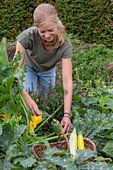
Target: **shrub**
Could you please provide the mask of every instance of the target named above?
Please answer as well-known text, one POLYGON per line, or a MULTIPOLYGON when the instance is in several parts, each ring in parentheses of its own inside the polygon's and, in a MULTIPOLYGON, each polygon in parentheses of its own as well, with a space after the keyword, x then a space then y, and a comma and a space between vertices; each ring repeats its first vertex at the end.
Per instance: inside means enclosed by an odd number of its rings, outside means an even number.
POLYGON ((33 1, 28 0, 24 1, 25 0, 18 0, 14 1, 10 0, 5 0, 0 2, 1 10, 0 30, 1 28, 0 37, 0 38, 5 37, 8 39, 15 39, 18 34, 27 28, 33 25, 33 12, 37 5, 41 4, 42 3, 48 3, 52 4, 56 7, 60 19, 63 23, 65 27, 68 34, 73 33, 78 39, 82 39, 84 42, 100 44, 104 44, 108 47, 112 48, 112 31, 111 27, 109 27, 110 22, 109 24, 108 18, 112 20, 113 20, 112 11, 112 4, 111 0, 86 0, 88 1, 80 0, 67 0, 63 1, 57 0, 58 1, 49 0, 43 1, 45 0, 31 0, 33 1))

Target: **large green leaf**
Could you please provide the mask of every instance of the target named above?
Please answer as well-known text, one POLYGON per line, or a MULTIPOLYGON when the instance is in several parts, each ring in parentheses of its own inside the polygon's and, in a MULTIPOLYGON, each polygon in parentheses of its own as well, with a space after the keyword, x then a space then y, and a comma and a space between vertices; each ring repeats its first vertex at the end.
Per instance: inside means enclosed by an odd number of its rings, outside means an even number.
POLYGON ((33 155, 32 150, 32 148, 27 146, 29 145, 25 144, 27 143, 22 142, 22 146, 21 147, 15 144, 14 144, 10 146, 8 151, 7 152, 8 158, 10 159, 12 157, 16 157, 20 156, 28 158, 32 156, 33 155))
POLYGON ((1 158, 0 163, 0 170, 10 170, 15 167, 12 165, 11 165, 10 161, 9 163, 6 157, 3 161, 1 158))
POLYGON ((111 141, 108 141, 102 151, 107 155, 113 158, 113 140, 109 140, 111 141))
POLYGON ((8 88, 3 86, 4 85, 0 85, 0 91, 3 92, 8 93, 8 88))
POLYGON ((78 168, 78 170, 110 170, 110 166, 105 162, 101 162, 100 161, 96 162, 91 162, 85 165, 80 165, 78 168))
POLYGON ((82 118, 78 113, 77 118, 78 119, 73 120, 72 128, 76 127, 78 134, 80 130, 82 130, 83 136, 88 138, 93 139, 94 135, 99 132, 101 131, 99 130, 104 130, 105 128, 103 127, 103 123, 104 125, 108 123, 108 118, 107 120, 106 115, 103 114, 103 116, 99 111, 92 109, 88 109, 82 118))
POLYGON ((32 156, 33 152, 32 154, 32 147, 28 147, 28 145, 27 144, 22 142, 21 152, 22 152, 28 156, 26 157, 28 157, 32 156))
POLYGON ((88 109, 85 114, 84 114, 82 118, 78 112, 77 114, 77 118, 74 119, 76 120, 73 120, 72 126, 72 130, 75 126, 77 130, 77 133, 82 130, 82 132, 83 136, 90 139, 96 144, 97 150, 98 150, 99 148, 100 152, 103 147, 101 143, 102 142, 106 142, 105 132, 107 136, 109 134, 110 135, 113 131, 113 117, 111 113, 108 118, 107 114, 102 114, 98 111, 93 109, 88 109))
POLYGON ((37 160, 36 159, 33 155, 32 156, 28 158, 22 157, 20 157, 16 158, 14 162, 15 164, 20 163, 21 166, 25 168, 32 167, 33 164, 36 163, 37 160))
POLYGON ((92 104, 97 104, 98 99, 94 97, 86 97, 88 98, 83 98, 82 102, 87 106, 91 105, 92 104))
POLYGON ((9 64, 8 59, 6 47, 6 39, 7 38, 3 37, 1 42, 0 51, 0 65, 8 65, 9 64))
POLYGON ((21 152, 20 151, 19 145, 18 147, 16 144, 12 144, 14 145, 11 145, 7 151, 8 159, 10 159, 12 157, 16 157, 20 155, 20 154, 24 156, 26 155, 21 152))
POLYGON ((15 112, 13 104, 9 102, 6 102, 6 106, 5 104, 1 109, 1 111, 5 113, 6 114, 11 114, 9 113, 14 114, 15 114, 15 112))
POLYGON ((32 167, 33 164, 36 163, 37 163, 37 161, 35 157, 32 152, 32 147, 28 147, 28 145, 26 143, 22 142, 21 141, 21 145, 14 144, 10 146, 7 152, 7 160, 11 160, 11 159, 13 160, 13 164, 16 166, 19 165, 17 166, 22 167, 22 169, 26 168, 25 169, 32 167))
POLYGON ((73 162, 72 164, 72 159, 68 152, 64 150, 59 150, 55 147, 53 148, 47 148, 45 152, 43 154, 40 160, 39 161, 44 163, 51 162, 62 167, 63 168, 65 168, 67 170, 75 170, 77 169, 75 164, 73 162), (57 157, 52 156, 56 153, 59 154, 63 154, 66 156, 62 157, 56 156, 57 157))
POLYGON ((21 165, 26 168, 29 167, 30 167, 37 161, 36 158, 35 158, 32 156, 27 159, 20 162, 21 165))
POLYGON ((1 136, 0 137, 0 146, 1 146, 3 151, 7 151, 10 146, 15 142, 19 139, 18 138, 22 137, 21 136, 24 132, 26 128, 26 126, 22 124, 22 125, 15 126, 12 131, 11 129, 11 125, 9 124, 5 124, 7 125, 2 126, 3 132, 1 136))
POLYGON ((113 110, 113 99, 105 101, 105 104, 110 108, 113 110))
POLYGON ((12 86, 13 82, 15 78, 13 77, 7 77, 3 80, 3 84, 6 86, 7 84, 7 89, 9 93, 12 86))
POLYGON ((45 164, 41 162, 40 162, 37 167, 36 167, 31 170, 46 170, 51 169, 47 167, 46 164, 45 164))
POLYGON ((83 161, 87 160, 92 157, 97 157, 97 151, 93 151, 88 148, 89 149, 77 150, 77 158, 76 162, 77 164, 81 164, 83 161))

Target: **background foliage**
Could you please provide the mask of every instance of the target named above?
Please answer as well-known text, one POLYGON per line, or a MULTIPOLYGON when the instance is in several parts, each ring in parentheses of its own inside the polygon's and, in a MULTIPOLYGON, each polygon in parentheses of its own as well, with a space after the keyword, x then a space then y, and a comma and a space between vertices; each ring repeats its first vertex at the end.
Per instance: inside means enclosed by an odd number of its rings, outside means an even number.
POLYGON ((109 17, 112 21, 113 20, 112 11, 113 7, 113 3, 109 0, 86 0, 88 1, 80 0, 67 0, 63 1, 57 0, 58 1, 52 0, 45 0, 47 1, 39 0, 31 0, 33 1, 28 0, 24 1, 25 0, 14 0, 16 1, 8 0, 1 0, 0 3, 1 8, 0 27, 1 30, 0 35, 0 40, 4 35, 7 39, 14 40, 19 33, 24 30, 33 25, 33 12, 34 10, 39 4, 44 3, 49 3, 55 6, 58 12, 59 17, 63 23, 66 29, 67 33, 73 33, 76 38, 81 39, 85 42, 88 43, 104 44, 108 47, 112 48, 112 40, 113 42, 112 34, 112 30, 109 26, 109 22, 107 18, 109 17))
POLYGON ((106 46, 101 44, 96 47, 93 45, 88 49, 86 49, 80 48, 76 50, 73 50, 73 56, 72 60, 73 66, 73 75, 74 79, 80 79, 84 81, 84 83, 86 83, 90 81, 93 83, 96 80, 101 79, 105 82, 107 82, 109 83, 113 81, 113 67, 110 71, 108 68, 110 63, 113 64, 112 62, 113 60, 113 49, 106 48, 104 47, 106 46))

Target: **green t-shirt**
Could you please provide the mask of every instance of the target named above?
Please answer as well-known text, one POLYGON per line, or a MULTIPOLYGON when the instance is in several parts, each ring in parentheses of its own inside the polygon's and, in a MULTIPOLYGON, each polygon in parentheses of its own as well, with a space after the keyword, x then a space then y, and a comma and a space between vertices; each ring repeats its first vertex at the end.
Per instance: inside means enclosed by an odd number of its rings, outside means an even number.
POLYGON ((51 52, 49 52, 45 51, 41 43, 40 39, 40 35, 39 35, 37 27, 33 26, 24 31, 20 34, 17 37, 17 39, 21 45, 25 48, 26 52, 25 55, 24 62, 35 69, 39 70, 40 71, 46 71, 54 67, 58 61, 62 58, 71 58, 72 56, 72 46, 70 41, 66 38, 65 42, 59 47, 55 49, 51 52))

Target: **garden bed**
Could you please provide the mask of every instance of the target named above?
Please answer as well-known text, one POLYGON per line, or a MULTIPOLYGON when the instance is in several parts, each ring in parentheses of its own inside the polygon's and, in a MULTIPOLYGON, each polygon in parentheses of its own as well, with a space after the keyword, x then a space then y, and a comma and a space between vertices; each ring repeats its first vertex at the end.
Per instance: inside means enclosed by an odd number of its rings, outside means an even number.
MULTIPOLYGON (((16 58, 15 66, 13 62, 8 62, 5 57, 7 56, 9 61, 12 61, 15 49, 8 45, 7 44, 7 49, 8 57, 5 52, 1 54, 2 56, 0 64, 1 68, 0 73, 0 115, 0 137, 0 166, 3 170, 5 168, 10 170, 14 167, 19 170, 24 169, 31 169, 35 170, 40 169, 52 169, 56 170, 56 165, 60 166, 62 169, 71 170, 94 169, 94 168, 99 170, 104 169, 112 169, 113 167, 112 160, 113 162, 113 115, 113 94, 107 91, 107 87, 102 85, 99 79, 95 80, 95 88, 92 86, 91 81, 84 83, 84 80, 79 77, 82 74, 77 75, 78 68, 75 70, 75 63, 72 59, 73 69, 73 86, 72 107, 71 112, 72 130, 76 127, 77 135, 81 130, 84 138, 88 138, 94 142, 96 146, 96 151, 92 151, 86 148, 82 150, 77 150, 77 157, 76 161, 72 164, 72 158, 66 149, 60 151, 56 148, 50 148, 49 144, 58 140, 58 136, 56 136, 51 125, 50 119, 53 114, 56 119, 60 121, 62 117, 63 113, 63 89, 60 80, 54 90, 50 92, 46 98, 42 100, 41 96, 38 96, 37 102, 39 107, 42 111, 43 115, 42 122, 38 123, 33 132, 34 133, 30 133, 30 122, 33 123, 32 112, 26 107, 24 99, 21 93, 23 87, 17 80, 22 80, 24 71, 24 68, 18 68, 18 65, 20 57, 19 54, 16 58), (38 163, 32 151, 32 146, 36 144, 41 144, 41 143, 47 146, 47 149, 45 150, 38 163), (63 154, 65 157, 53 157, 54 154, 63 154), (93 156, 94 160, 88 160, 93 156), (85 160, 86 164, 82 164, 85 160)), ((107 52, 104 48, 95 48, 99 51, 99 55, 103 52, 107 52)), ((89 46, 86 48, 91 52, 89 46)), ((61 67, 61 65, 57 65, 57 67, 61 67)), ((60 78, 58 74, 58 79, 62 80, 60 78)), ((75 54, 79 56, 78 52, 75 54)), ((87 57, 90 57, 89 53, 87 57)), ((1 46, 5 49, 3 44, 3 46, 1 46)), ((0 50, 3 52, 2 48, 0 50)))

